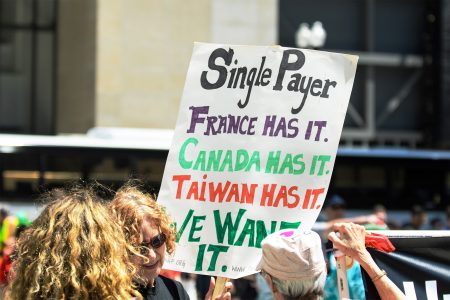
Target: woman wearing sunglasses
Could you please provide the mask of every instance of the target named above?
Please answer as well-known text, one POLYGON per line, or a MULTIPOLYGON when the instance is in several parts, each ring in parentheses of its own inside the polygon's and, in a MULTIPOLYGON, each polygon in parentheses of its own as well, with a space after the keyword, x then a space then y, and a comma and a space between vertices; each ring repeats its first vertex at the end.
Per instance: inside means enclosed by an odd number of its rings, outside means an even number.
MULTIPOLYGON (((175 251, 175 237, 176 233, 171 225, 171 221, 163 209, 159 206, 151 195, 144 193, 132 184, 128 183, 117 192, 110 206, 116 216, 124 231, 126 237, 134 250, 130 253, 132 261, 137 269, 135 280, 139 291, 144 299, 189 299, 187 292, 179 282, 162 276, 160 274, 166 253, 170 255, 175 251)), ((231 299, 231 293, 225 292, 216 299, 231 299)), ((211 299, 212 291, 214 286, 212 281, 209 291, 205 299, 211 299)), ((228 284, 226 291, 232 287, 228 284)))

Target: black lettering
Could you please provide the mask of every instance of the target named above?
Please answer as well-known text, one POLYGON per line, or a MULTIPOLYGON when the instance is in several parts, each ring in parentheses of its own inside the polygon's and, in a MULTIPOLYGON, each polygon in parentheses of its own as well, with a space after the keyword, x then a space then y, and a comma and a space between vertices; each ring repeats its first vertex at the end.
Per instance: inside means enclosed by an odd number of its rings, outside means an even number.
POLYGON ((325 79, 325 84, 322 94, 319 96, 322 98, 329 98, 328 91, 328 90, 330 86, 335 87, 336 87, 337 84, 336 81, 331 81, 327 79, 326 81, 325 79))
POLYGON ((319 96, 321 93, 320 89, 322 88, 322 80, 318 79, 315 79, 312 84, 311 87, 311 95, 315 96, 319 96), (317 92, 315 90, 316 88, 319 89, 317 92))
POLYGON ((299 50, 295 49, 284 50, 280 65, 276 83, 274 87, 273 86, 273 90, 280 90, 283 88, 282 84, 286 71, 289 70, 291 71, 298 70, 304 65, 305 61, 305 57, 304 53, 299 50), (293 62, 289 63, 289 58, 291 54, 297 57, 297 59, 293 62))
POLYGON ((224 48, 218 48, 212 52, 210 56, 208 61, 208 65, 209 69, 219 72, 219 76, 216 82, 212 83, 208 81, 207 76, 208 71, 203 71, 201 75, 201 85, 203 88, 208 90, 215 89, 222 87, 226 81, 227 77, 227 69, 224 67, 216 64, 216 60, 219 58, 222 58, 227 66, 231 64, 234 53, 234 50, 230 48, 227 52, 224 48))

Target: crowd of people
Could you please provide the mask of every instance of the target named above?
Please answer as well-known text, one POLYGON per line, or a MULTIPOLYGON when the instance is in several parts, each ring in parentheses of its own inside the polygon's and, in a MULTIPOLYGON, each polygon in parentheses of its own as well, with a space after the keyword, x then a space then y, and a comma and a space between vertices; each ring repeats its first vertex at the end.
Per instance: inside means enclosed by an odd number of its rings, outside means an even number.
MULTIPOLYGON (((43 195, 42 200, 47 204, 40 215, 22 232, 15 243, 11 267, 7 276, 8 282, 4 285, 2 295, 3 299, 188 299, 186 292, 180 283, 160 275, 165 255, 175 251, 175 232, 171 226, 172 222, 151 196, 132 186, 126 186, 115 194, 114 200, 107 204, 93 187, 82 187, 78 186, 66 189, 55 189, 43 195)), ((231 299, 231 282, 214 300, 231 299)), ((205 299, 211 300, 215 282, 212 277, 205 299)))
POLYGON ((325 204, 325 207, 319 221, 325 222, 327 227, 331 227, 333 223, 340 222, 352 222, 362 225, 368 230, 445 230, 450 230, 450 206, 446 208, 445 216, 439 215, 429 218, 428 213, 421 205, 416 204, 411 207, 409 211, 409 217, 402 222, 399 220, 389 220, 386 208, 381 203, 374 206, 371 214, 352 217, 346 217, 346 213, 347 203, 340 195, 331 195, 325 204))
MULTIPOLYGON (((138 186, 128 183, 114 193, 112 201, 107 202, 99 194, 95 187, 78 186, 64 189, 55 189, 41 196, 46 205, 39 216, 32 223, 22 216, 10 216, 6 210, 0 210, 2 260, 0 264, 0 277, 4 299, 189 299, 188 291, 176 278, 185 282, 196 280, 198 299, 211 299, 216 280, 207 276, 174 273, 162 270, 165 257, 176 251, 176 233, 170 218, 151 195, 141 190, 138 186)), ((327 255, 322 249, 322 240, 316 232, 297 232, 291 235, 275 232, 266 237, 262 243, 263 256, 259 267, 261 273, 226 284, 224 290, 214 299, 231 299, 232 295, 237 299, 337 299, 337 286, 333 266, 333 255, 327 255)), ((340 197, 331 197, 324 211, 327 218, 327 227, 322 236, 328 238, 336 249, 357 261, 355 274, 360 274, 360 268, 364 269, 371 278, 382 299, 403 299, 404 295, 375 263, 364 245, 365 228, 387 229, 386 212, 382 206, 375 207, 373 214, 349 219, 344 218, 345 201, 340 197)), ((414 207, 410 227, 416 229, 423 223, 423 219, 417 216, 424 212, 414 207)), ((363 299, 361 285, 357 284, 349 289, 352 299, 363 299)))

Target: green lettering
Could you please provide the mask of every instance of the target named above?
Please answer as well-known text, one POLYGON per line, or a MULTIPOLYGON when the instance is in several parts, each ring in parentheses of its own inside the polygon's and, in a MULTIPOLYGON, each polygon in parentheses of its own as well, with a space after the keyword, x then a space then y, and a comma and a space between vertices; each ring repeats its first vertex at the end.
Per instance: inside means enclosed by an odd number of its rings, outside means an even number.
MULTIPOLYGON (((264 222, 265 221, 260 220, 256 221, 256 240, 255 247, 257 248, 261 248, 261 243, 264 238, 268 235, 266 227, 264 222)), ((275 222, 276 224, 276 220, 271 222, 275 222)))
POLYGON ((228 245, 234 244, 234 241, 239 224, 243 215, 247 211, 244 209, 239 209, 235 222, 233 223, 231 212, 226 213, 225 221, 222 223, 220 215, 220 210, 214 210, 214 218, 216 231, 217 239, 220 244, 224 243, 224 238, 227 231, 228 231, 228 245))
POLYGON ((270 173, 277 174, 277 171, 280 159, 281 151, 275 151, 277 152, 272 151, 270 153, 269 151, 269 156, 267 160, 266 168, 265 173, 270 173))
POLYGON ((204 256, 205 251, 206 247, 206 244, 201 244, 200 246, 199 244, 199 249, 196 261, 195 271, 202 271, 202 267, 204 256))
POLYGON ((228 171, 231 172, 233 171, 232 166, 232 152, 231 150, 227 150, 226 154, 219 171, 222 172, 224 171, 227 166, 228 166, 228 171))
POLYGON ((239 171, 244 169, 247 165, 249 160, 249 156, 247 151, 242 149, 238 149, 236 155, 235 170, 233 171, 239 171))
MULTIPOLYGON (((177 232, 176 237, 176 242, 178 243, 186 227, 189 222, 189 221, 193 214, 194 210, 190 209, 179 231, 177 232)), ((176 227, 176 222, 175 224, 175 229, 176 227)))
POLYGON ((188 145, 192 143, 192 144, 196 145, 198 144, 198 140, 195 138, 190 138, 185 141, 180 149, 179 158, 179 162, 180 166, 184 169, 190 169, 192 166, 192 161, 190 161, 186 160, 185 155, 186 149, 188 145))
POLYGON ((189 242, 198 242, 200 241, 200 237, 194 237, 195 232, 198 231, 202 230, 203 226, 204 225, 201 225, 197 226, 198 222, 202 220, 204 221, 206 218, 206 216, 194 216, 192 222, 191 228, 188 239, 189 242))
POLYGON ((259 172, 260 170, 260 154, 258 151, 254 151, 247 166, 245 170, 246 172, 250 171, 253 165, 255 165, 255 171, 259 172))
POLYGON ((199 170, 203 171, 205 170, 206 158, 206 152, 204 150, 200 150, 198 155, 194 166, 193 169, 195 170, 199 170))
POLYGON ((212 166, 213 170, 214 171, 218 171, 221 157, 223 152, 223 150, 218 150, 217 152, 214 150, 213 150, 209 152, 208 163, 207 167, 207 171, 210 171, 212 166))
POLYGON ((286 168, 287 169, 288 169, 289 174, 292 174, 294 170, 293 171, 292 159, 292 155, 288 153, 285 157, 279 171, 280 174, 284 174, 286 168))
POLYGON ((294 174, 296 175, 303 174, 305 169, 305 164, 302 160, 303 156, 303 154, 299 154, 294 156, 293 161, 294 164, 299 166, 299 169, 294 169, 294 174))
POLYGON ((280 226, 279 230, 288 229, 298 229, 299 225, 300 227, 301 221, 297 222, 292 222, 294 223, 282 221, 280 225, 280 226))
POLYGON ((227 252, 229 247, 228 246, 218 245, 214 245, 210 244, 207 251, 209 252, 213 252, 211 259, 210 264, 208 268, 208 271, 215 271, 217 259, 220 252, 227 252))
POLYGON ((247 235, 249 236, 248 247, 254 247, 255 243, 254 239, 255 227, 255 221, 251 219, 247 219, 243 229, 238 239, 234 245, 237 246, 242 246, 245 239, 247 235))
POLYGON ((322 174, 323 176, 324 166, 325 168, 325 163, 330 161, 331 157, 332 156, 326 155, 321 155, 318 160, 322 163, 321 164, 317 175, 321 176, 322 174))

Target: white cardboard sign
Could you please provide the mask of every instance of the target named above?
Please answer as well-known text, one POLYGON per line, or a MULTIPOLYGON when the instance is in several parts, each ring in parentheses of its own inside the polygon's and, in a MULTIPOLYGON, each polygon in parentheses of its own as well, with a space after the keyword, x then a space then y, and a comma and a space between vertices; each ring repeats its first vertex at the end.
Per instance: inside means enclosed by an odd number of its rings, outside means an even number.
POLYGON ((189 67, 172 145, 168 157, 158 200, 167 210, 176 223, 178 238, 176 255, 166 258, 165 268, 188 272, 236 278, 254 273, 261 254, 260 243, 266 235, 279 229, 292 228, 310 229, 318 216, 327 192, 354 79, 357 62, 357 56, 275 46, 242 46, 195 43, 189 67))

